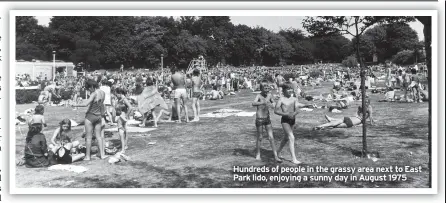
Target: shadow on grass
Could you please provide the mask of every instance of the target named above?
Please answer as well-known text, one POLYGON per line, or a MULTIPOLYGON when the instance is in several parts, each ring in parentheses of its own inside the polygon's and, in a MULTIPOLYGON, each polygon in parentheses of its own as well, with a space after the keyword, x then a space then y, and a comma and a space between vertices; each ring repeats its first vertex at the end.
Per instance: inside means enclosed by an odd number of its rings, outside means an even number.
POLYGON ((391 125, 382 125, 374 126, 373 131, 377 134, 385 134, 393 137, 397 137, 401 138, 401 137, 417 139, 427 139, 427 137, 425 133, 423 135, 419 134, 416 133, 419 132, 414 129, 425 129, 429 127, 426 123, 417 122, 417 123, 413 122, 406 125, 399 126, 391 125))

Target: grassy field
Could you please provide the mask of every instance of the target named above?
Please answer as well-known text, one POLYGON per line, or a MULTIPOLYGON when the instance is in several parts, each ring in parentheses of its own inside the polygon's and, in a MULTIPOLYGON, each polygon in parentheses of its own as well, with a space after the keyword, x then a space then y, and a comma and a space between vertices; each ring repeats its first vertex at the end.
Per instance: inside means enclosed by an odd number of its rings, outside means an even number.
MULTIPOLYGON (((339 117, 353 114, 356 108, 352 107, 341 114, 330 113, 325 109, 316 109, 311 112, 303 112, 298 115, 294 132, 296 139, 295 147, 298 160, 302 161, 304 167, 322 166, 326 167, 345 166, 359 167, 406 166, 421 166, 423 171, 419 173, 406 173, 408 179, 404 181, 366 182, 358 181, 339 182, 335 181, 277 182, 239 182, 233 180, 233 166, 276 166, 269 143, 265 135, 262 144, 262 161, 255 160, 255 141, 256 131, 253 117, 201 118, 201 122, 180 124, 170 123, 159 123, 159 129, 146 133, 151 135, 142 137, 130 132, 128 155, 132 160, 111 165, 105 160, 82 161, 74 164, 87 167, 88 171, 81 174, 63 171, 50 171, 45 168, 39 169, 30 169, 23 166, 16 167, 16 185, 20 188, 63 187, 120 188, 208 188, 249 187, 253 188, 268 187, 298 188, 303 187, 332 188, 424 188, 428 187, 428 117, 428 103, 382 103, 376 102, 384 96, 370 93, 377 126, 368 126, 368 149, 380 153, 380 159, 375 162, 369 159, 364 159, 357 156, 362 147, 361 127, 315 131, 310 130, 315 126, 325 122, 324 115, 339 117), (156 145, 147 145, 151 141, 156 141, 156 145)), ((244 90, 236 96, 229 96, 220 101, 202 101, 202 114, 224 108, 231 108, 249 111, 256 111, 250 104, 256 95, 244 90)), ((57 107, 47 107, 45 114, 48 126, 44 132, 48 142, 58 122, 64 118, 79 120, 83 118, 85 110, 80 110, 78 115, 71 108, 57 107)), ((16 159, 23 153, 26 131, 22 125, 22 135, 16 126, 16 159)), ((273 114, 272 119, 275 139, 277 146, 284 135, 279 116, 273 114)), ((286 146, 282 154, 286 160, 279 165, 283 167, 295 166, 290 162, 290 154, 286 146)), ((307 90, 310 94, 317 95, 330 91, 328 87, 307 90)), ((298 175, 323 175, 336 176, 329 173, 306 172, 298 175)), ((15 110, 20 112, 35 105, 18 105, 15 110)), ((108 140, 114 143, 119 142, 119 135, 116 133, 108 140)), ((74 132, 79 132, 77 139, 81 140, 82 127, 76 127, 74 132)), ((384 175, 377 173, 369 173, 368 175, 384 175)), ((356 106, 361 104, 357 101, 356 106)))

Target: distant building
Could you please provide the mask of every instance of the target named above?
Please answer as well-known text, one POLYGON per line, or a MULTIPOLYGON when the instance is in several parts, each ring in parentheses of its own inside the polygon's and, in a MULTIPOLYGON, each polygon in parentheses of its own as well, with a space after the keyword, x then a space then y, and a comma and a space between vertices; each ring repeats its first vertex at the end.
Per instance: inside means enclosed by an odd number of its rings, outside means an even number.
POLYGON ((15 61, 15 74, 18 75, 28 74, 34 80, 38 78, 45 79, 46 76, 48 80, 52 80, 56 74, 61 74, 65 77, 76 76, 77 74, 75 70, 74 71, 75 65, 70 62, 56 61, 55 64, 56 67, 53 67, 53 62, 32 60, 34 62, 20 61, 15 61))

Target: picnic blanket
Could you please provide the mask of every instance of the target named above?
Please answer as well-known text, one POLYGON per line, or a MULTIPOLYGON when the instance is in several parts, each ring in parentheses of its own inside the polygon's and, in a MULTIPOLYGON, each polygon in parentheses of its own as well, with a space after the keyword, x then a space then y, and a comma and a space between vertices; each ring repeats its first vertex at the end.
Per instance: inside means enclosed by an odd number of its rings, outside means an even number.
MULTIPOLYGON (((136 127, 128 126, 127 128, 127 132, 149 132, 154 130, 158 128, 146 128, 136 127)), ((107 132, 118 132, 118 128, 116 126, 115 128, 110 128, 104 130, 107 132)))
POLYGON ((255 112, 246 112, 241 110, 233 109, 221 109, 209 113, 200 115, 199 117, 205 117, 222 118, 231 116, 246 117, 250 117, 255 115, 257 113, 255 112))
POLYGON ((86 167, 82 166, 73 165, 67 164, 58 164, 49 167, 48 170, 62 170, 69 171, 77 173, 82 173, 88 170, 86 167))

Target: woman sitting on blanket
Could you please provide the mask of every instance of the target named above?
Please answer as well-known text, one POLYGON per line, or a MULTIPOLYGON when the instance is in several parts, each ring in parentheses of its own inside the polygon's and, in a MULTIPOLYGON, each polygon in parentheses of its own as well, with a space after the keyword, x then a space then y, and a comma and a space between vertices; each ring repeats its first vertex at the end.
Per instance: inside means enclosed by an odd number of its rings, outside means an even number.
MULTIPOLYGON (((323 124, 314 128, 314 130, 320 130, 326 128, 349 128, 358 125, 362 124, 362 114, 363 110, 361 106, 359 106, 356 115, 351 117, 346 117, 338 119, 334 118, 332 118, 326 115, 325 118, 327 119, 328 123, 323 124)), ((366 118, 364 119, 370 119, 371 125, 374 125, 374 121, 372 117, 372 108, 368 99, 365 103, 366 107, 366 118)))
POLYGON ((70 119, 64 119, 59 123, 59 127, 55 130, 52 138, 49 147, 56 156, 55 157, 58 163, 63 164, 69 164, 84 158, 86 154, 80 153, 81 147, 79 141, 72 141, 70 134, 71 132, 71 123, 70 119))
POLYGON ((158 127, 157 124, 158 120, 159 120, 163 113, 169 116, 171 112, 165 111, 170 108, 168 107, 160 93, 158 92, 158 88, 156 87, 152 78, 148 77, 146 81, 146 86, 142 93, 138 96, 138 108, 139 112, 143 114, 144 117, 142 123, 138 126, 142 127, 146 126, 146 122, 150 114, 154 120, 154 127, 158 127), (161 109, 157 117, 155 114, 155 110, 158 106, 161 109))

